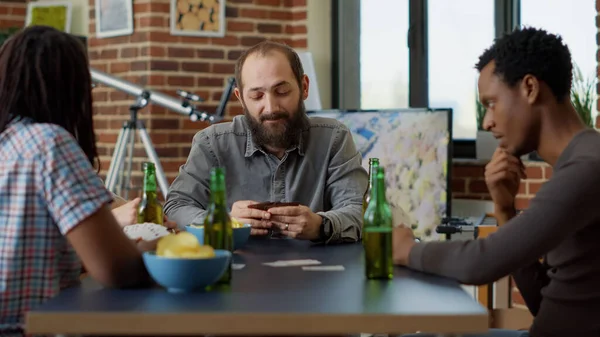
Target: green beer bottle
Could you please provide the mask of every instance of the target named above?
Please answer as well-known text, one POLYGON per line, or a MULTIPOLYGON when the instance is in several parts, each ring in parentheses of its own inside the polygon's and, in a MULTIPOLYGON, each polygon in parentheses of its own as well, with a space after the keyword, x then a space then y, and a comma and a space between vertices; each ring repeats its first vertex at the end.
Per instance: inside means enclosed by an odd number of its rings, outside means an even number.
POLYGON ((371 196, 371 192, 373 184, 373 180, 375 177, 375 170, 379 165, 379 159, 377 158, 370 158, 369 161, 369 181, 368 186, 364 194, 363 198, 362 215, 364 216, 366 210, 370 200, 371 196))
POLYGON ((364 215, 363 234, 363 242, 365 254, 366 272, 367 279, 393 279, 392 233, 393 227, 391 209, 386 199, 385 188, 385 173, 384 168, 379 166, 374 172, 375 176, 371 192, 371 198, 364 215))
MULTIPOLYGON (((208 211, 204 222, 204 245, 210 245, 212 248, 233 251, 233 231, 231 219, 228 210, 226 200, 226 188, 224 172, 224 168, 216 167, 211 170, 210 175, 210 200, 207 211, 208 211)), ((229 284, 231 280, 231 261, 228 268, 218 283, 223 284, 229 284)))
POLYGON ((143 223, 148 222, 163 225, 164 216, 162 207, 157 198, 157 186, 155 168, 154 162, 143 162, 143 167, 144 177, 143 184, 144 182, 142 199, 138 207, 137 218, 137 223, 143 223))

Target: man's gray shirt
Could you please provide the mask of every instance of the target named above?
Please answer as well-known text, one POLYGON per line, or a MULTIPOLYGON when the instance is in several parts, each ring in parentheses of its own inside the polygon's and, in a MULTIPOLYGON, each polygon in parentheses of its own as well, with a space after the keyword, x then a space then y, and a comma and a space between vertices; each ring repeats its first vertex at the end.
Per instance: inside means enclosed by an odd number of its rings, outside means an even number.
POLYGON ((362 199, 368 183, 368 172, 361 166, 362 158, 356 147, 349 129, 337 120, 312 116, 308 127, 303 132, 298 145, 287 150, 281 160, 265 151, 255 144, 244 116, 236 116, 232 122, 212 125, 196 134, 186 163, 180 167, 179 174, 170 187, 164 209, 166 215, 181 227, 193 223, 202 223, 205 216, 210 194, 209 181, 211 167, 221 167, 225 168, 227 201, 230 210, 234 201, 247 200, 277 202, 298 202, 308 207, 314 212, 329 219, 332 223, 333 233, 327 243, 354 242, 360 239, 362 223, 362 199))

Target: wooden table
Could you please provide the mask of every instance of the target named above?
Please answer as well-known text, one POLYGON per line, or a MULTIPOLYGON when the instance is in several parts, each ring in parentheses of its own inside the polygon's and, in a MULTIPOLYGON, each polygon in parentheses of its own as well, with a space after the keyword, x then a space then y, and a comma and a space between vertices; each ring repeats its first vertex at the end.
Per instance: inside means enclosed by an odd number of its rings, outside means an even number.
POLYGON ((411 271, 400 267, 396 268, 393 281, 381 281, 365 280, 362 258, 362 247, 359 243, 330 246, 313 245, 309 242, 283 239, 254 239, 234 254, 234 263, 245 264, 243 269, 234 271, 232 285, 227 289, 218 291, 171 294, 160 288, 124 290, 102 288, 91 280, 86 280, 82 286, 65 290, 60 295, 29 313, 26 318, 27 333, 35 334, 91 334, 114 335, 135 334, 168 335, 234 334, 241 335, 309 335, 354 334, 362 332, 398 334, 418 331, 449 334, 486 331, 488 324, 488 312, 470 296, 454 281, 411 271), (291 259, 317 259, 324 265, 344 265, 345 271, 304 271, 299 267, 268 267, 261 263, 291 259))

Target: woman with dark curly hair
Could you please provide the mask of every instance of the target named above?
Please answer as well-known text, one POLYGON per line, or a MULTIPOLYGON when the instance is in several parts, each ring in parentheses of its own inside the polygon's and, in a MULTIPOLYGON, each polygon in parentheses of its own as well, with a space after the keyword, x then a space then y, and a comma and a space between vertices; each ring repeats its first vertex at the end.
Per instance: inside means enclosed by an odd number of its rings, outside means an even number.
POLYGON ((33 26, 14 35, 0 48, 0 336, 19 336, 23 334, 23 317, 27 311, 59 293, 63 289, 78 283, 83 263, 90 275, 106 286, 120 287, 147 284, 151 282, 141 256, 141 248, 126 237, 109 208, 113 197, 104 187, 94 167, 98 163, 92 115, 91 78, 86 54, 80 40, 50 27, 33 26))

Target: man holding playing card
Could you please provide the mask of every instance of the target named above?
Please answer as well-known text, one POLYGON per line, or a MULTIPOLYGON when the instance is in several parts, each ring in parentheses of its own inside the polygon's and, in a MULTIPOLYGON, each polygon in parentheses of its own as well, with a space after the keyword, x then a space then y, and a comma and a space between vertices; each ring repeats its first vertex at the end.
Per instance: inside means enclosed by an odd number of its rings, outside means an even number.
POLYGON ((252 224, 252 235, 265 235, 276 232, 288 237, 327 243, 354 242, 359 241, 362 221, 362 198, 367 186, 368 176, 348 128, 336 120, 324 118, 308 118, 305 112, 304 101, 308 96, 309 81, 303 70, 299 57, 294 50, 282 44, 264 41, 246 51, 237 61, 235 94, 243 106, 245 114, 234 118, 232 122, 213 125, 196 134, 188 159, 170 188, 165 205, 165 214, 180 226, 202 223, 209 203, 209 174, 211 167, 225 167, 228 205, 232 216, 241 222, 252 224), (270 200, 269 206, 260 204, 270 200))

